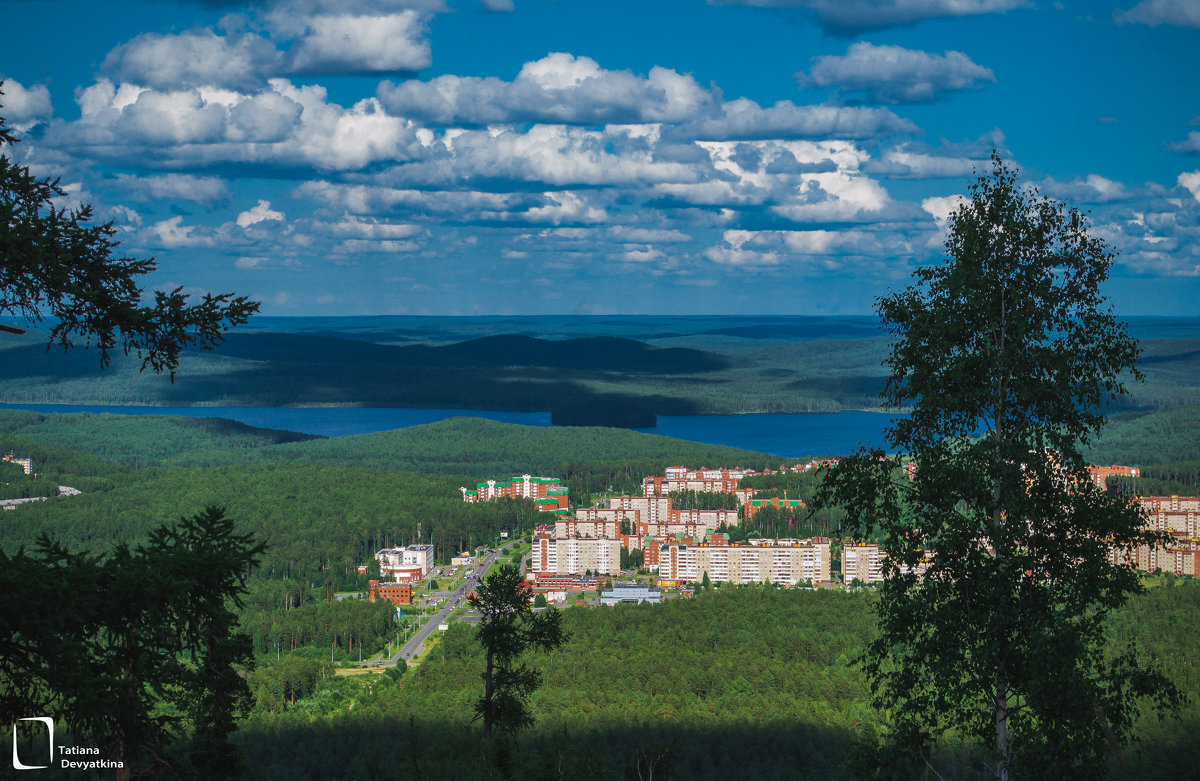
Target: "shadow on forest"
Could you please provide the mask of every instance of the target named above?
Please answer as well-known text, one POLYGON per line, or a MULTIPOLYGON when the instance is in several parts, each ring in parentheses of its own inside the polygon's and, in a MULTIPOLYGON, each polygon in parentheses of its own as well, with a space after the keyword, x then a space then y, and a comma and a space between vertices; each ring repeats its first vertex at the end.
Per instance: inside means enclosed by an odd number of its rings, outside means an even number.
MULTIPOLYGON (((654 722, 624 724, 601 730, 578 730, 565 718, 558 728, 550 725, 523 735, 511 759, 515 776, 527 780, 572 779, 595 781, 637 779, 639 762, 645 779, 648 762, 654 765, 653 778, 725 781, 730 778, 776 779, 783 780, 842 777, 841 767, 856 735, 848 730, 795 722, 763 724, 677 725, 654 722)), ((307 726, 272 729, 260 726, 245 728, 235 738, 245 749, 252 765, 248 776, 257 779, 318 779, 331 781, 370 778, 379 781, 422 778, 463 779, 502 778, 491 770, 483 757, 481 728, 476 724, 431 721, 418 716, 397 718, 378 715, 332 726, 322 720, 307 726)))

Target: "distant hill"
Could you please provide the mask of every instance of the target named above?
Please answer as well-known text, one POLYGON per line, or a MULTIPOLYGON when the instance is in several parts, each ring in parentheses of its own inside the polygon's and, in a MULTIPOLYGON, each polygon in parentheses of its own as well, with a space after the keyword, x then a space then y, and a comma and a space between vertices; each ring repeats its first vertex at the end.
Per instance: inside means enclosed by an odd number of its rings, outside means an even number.
POLYGON ((745 466, 780 463, 780 457, 735 448, 697 443, 656 435, 599 427, 554 428, 522 426, 476 418, 456 417, 429 424, 386 432, 265 447, 253 452, 253 460, 277 463, 314 463, 483 477, 527 472, 553 473, 572 461, 615 461, 652 460, 700 466, 745 466))
POLYGON ((712 353, 690 348, 660 348, 632 339, 605 336, 550 340, 517 334, 488 336, 446 345, 392 346, 329 336, 274 333, 233 333, 220 350, 225 356, 259 361, 314 364, 383 363, 391 365, 453 368, 527 366, 612 372, 688 373, 714 371, 728 367, 728 360, 712 353))

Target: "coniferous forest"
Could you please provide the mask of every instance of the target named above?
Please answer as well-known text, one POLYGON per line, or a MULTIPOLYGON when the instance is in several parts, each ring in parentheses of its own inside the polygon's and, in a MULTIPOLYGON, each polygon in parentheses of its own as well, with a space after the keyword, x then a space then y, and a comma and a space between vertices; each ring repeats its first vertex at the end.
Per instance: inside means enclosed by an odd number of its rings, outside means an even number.
MULTIPOLYGON (((4 514, 0 545, 11 554, 46 532, 70 549, 103 554, 119 539, 138 544, 157 526, 216 504, 266 548, 249 579, 237 620, 253 651, 254 667, 244 671, 251 699, 234 737, 253 779, 478 778, 489 772, 472 706, 480 694, 481 651, 468 624, 454 624, 417 667, 367 675, 337 674, 393 644, 401 628, 392 606, 332 595, 365 590, 367 576, 356 571, 378 547, 416 542, 417 523, 443 563, 460 550, 493 542, 501 530, 526 532, 538 521, 531 501, 463 504, 458 486, 524 472, 559 476, 571 486, 573 504, 607 490, 636 491, 642 477, 679 462, 775 469, 778 458, 614 430, 525 428, 481 421, 453 421, 384 434, 327 440, 245 427, 225 421, 0 412, 0 448, 34 456, 41 478, 26 481, 3 472, 10 491, 70 484, 83 493, 24 505, 4 514)), ((637 778, 653 767, 655 778, 848 778, 879 722, 856 659, 873 636, 875 593, 714 586, 660 605, 562 608, 569 641, 552 654, 528 657, 545 681, 531 699, 534 726, 521 738, 515 759, 530 778, 637 778)), ((1179 718, 1163 722, 1146 713, 1136 724, 1136 740, 1114 772, 1118 778, 1192 778, 1200 760, 1193 738, 1200 723, 1200 585, 1190 578, 1148 577, 1149 589, 1110 620, 1113 647, 1135 638, 1188 697, 1179 718)), ((802 499, 800 510, 761 509, 734 537, 822 534, 837 528, 836 511, 811 508, 820 477, 813 472, 749 478, 760 495, 802 499)), ((1194 463, 1147 465, 1138 489, 1194 486, 1194 463)), ((964 744, 945 748, 938 771, 955 779, 978 775, 978 760, 964 744)), ((680 506, 728 506, 730 495, 680 494, 680 506)))

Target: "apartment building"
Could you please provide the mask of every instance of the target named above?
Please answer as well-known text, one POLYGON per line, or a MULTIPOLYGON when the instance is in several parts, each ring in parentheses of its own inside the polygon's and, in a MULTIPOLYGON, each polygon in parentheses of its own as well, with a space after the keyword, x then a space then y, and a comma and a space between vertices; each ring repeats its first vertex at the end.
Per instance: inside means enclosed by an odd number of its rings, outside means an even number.
POLYGON ((1147 514, 1147 525, 1150 529, 1184 536, 1190 538, 1199 537, 1198 528, 1200 521, 1200 496, 1183 497, 1173 495, 1168 497, 1156 496, 1138 497, 1138 502, 1147 514))
POLYGON ((608 575, 618 573, 620 569, 620 553, 622 546, 620 539, 592 538, 556 538, 545 531, 534 534, 531 558, 531 571, 540 574, 577 575, 589 572, 608 575))
POLYGON ((847 542, 842 551, 841 562, 841 571, 843 582, 848 583, 856 579, 863 583, 875 583, 883 581, 883 563, 886 556, 878 545, 872 544, 847 542))
POLYGON ((1127 477, 1131 477, 1136 478, 1140 476, 1140 470, 1134 467, 1119 465, 1103 466, 1093 465, 1088 467, 1094 485, 1102 490, 1107 489, 1107 479, 1114 476, 1127 477))
POLYGON ((25 475, 33 475, 33 463, 32 458, 25 458, 17 457, 12 450, 8 455, 3 456, 3 461, 12 463, 21 466, 25 475))
POLYGON ((476 484, 475 490, 460 486, 464 502, 478 502, 504 498, 520 498, 533 499, 539 511, 566 510, 569 504, 569 491, 555 477, 538 477, 525 474, 506 481, 490 480, 476 484))
POLYGON ((819 537, 808 540, 781 539, 777 540, 753 540, 745 544, 730 544, 719 535, 712 535, 701 543, 685 537, 657 544, 657 570, 660 583, 667 586, 700 581, 706 573, 711 581, 741 584, 766 582, 792 586, 808 581, 813 583, 828 582, 831 578, 831 558, 829 541, 819 537))
POLYGON ((745 476, 754 472, 747 470, 709 469, 693 470, 680 466, 666 468, 664 475, 646 477, 643 482, 643 493, 645 497, 665 496, 671 492, 688 491, 738 493, 738 482, 745 476))

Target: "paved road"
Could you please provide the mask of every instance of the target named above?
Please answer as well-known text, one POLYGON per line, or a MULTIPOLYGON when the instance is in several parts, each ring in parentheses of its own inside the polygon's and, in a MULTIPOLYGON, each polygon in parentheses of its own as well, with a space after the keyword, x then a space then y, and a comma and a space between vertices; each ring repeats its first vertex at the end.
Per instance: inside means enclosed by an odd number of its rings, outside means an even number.
POLYGON ((483 575, 496 559, 502 555, 510 546, 515 545, 519 541, 513 541, 503 546, 481 560, 465 583, 450 593, 441 609, 410 638, 397 652, 392 658, 381 663, 386 667, 394 666, 402 659, 407 660, 417 656, 423 649, 424 641, 436 630, 438 625, 446 621, 449 615, 474 588, 479 576, 483 575))

